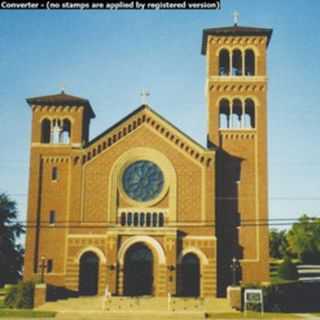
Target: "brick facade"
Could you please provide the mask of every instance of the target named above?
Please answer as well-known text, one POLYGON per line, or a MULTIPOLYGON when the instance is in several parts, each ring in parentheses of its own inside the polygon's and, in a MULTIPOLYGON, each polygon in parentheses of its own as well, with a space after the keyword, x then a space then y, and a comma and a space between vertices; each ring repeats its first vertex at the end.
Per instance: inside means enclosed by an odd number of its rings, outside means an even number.
POLYGON ((225 294, 225 288, 230 282, 229 263, 234 255, 241 261, 241 277, 244 282, 268 280, 268 243, 266 227, 241 227, 245 220, 256 222, 267 217, 266 102, 265 52, 266 46, 266 37, 262 36, 244 41, 242 36, 231 37, 209 36, 205 39, 208 65, 207 88, 209 121, 208 148, 202 147, 152 110, 149 106, 143 105, 118 123, 94 139, 89 141, 90 120, 95 117, 89 101, 62 93, 57 95, 27 99, 33 113, 29 190, 28 223, 24 277, 29 280, 39 272, 39 260, 42 255, 52 262, 52 269, 46 273, 45 278, 48 283, 77 292, 80 288, 81 257, 89 251, 98 258, 98 283, 97 294, 103 294, 106 287, 115 295, 124 295, 125 263, 126 253, 133 244, 142 243, 151 251, 153 259, 153 295, 166 296, 169 292, 178 296, 181 292, 181 268, 185 255, 194 254, 199 262, 200 274, 199 281, 200 297, 211 297, 225 294), (143 160, 151 161, 160 169, 164 177, 163 189, 157 197, 146 202, 133 201, 124 191, 122 178, 124 171, 130 164, 143 160), (257 75, 253 77, 219 78, 217 67, 218 50, 227 43, 245 47, 248 42, 257 49, 257 75), (256 102, 256 127, 251 130, 220 130, 219 125, 219 100, 225 97, 251 96, 256 102), (51 134, 53 127, 63 131, 65 118, 71 123, 70 138, 66 143, 43 141, 44 120, 51 124, 51 134), (121 216, 128 218, 129 213, 141 221, 150 213, 163 216, 163 225, 138 226, 123 224, 121 216), (233 184, 238 167, 240 172, 237 190, 233 184), (54 212, 54 221, 50 221, 50 212, 54 212), (57 177, 53 177, 53 170, 57 171, 57 177))

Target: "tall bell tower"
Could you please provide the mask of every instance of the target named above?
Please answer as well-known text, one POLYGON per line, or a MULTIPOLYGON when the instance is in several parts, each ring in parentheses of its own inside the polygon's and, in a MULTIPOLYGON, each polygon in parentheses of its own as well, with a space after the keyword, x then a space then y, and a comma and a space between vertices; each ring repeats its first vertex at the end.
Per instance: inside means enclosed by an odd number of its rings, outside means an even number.
POLYGON ((238 279, 245 283, 264 281, 269 279, 268 242, 268 188, 267 173, 267 69, 266 64, 267 50, 272 34, 272 29, 239 26, 236 18, 235 25, 227 27, 203 29, 202 54, 206 56, 207 65, 206 84, 206 93, 208 113, 208 147, 216 148, 216 234, 218 243, 217 270, 217 282, 220 295, 224 295, 226 287, 231 283, 231 274, 230 265, 234 256, 240 263, 238 279))

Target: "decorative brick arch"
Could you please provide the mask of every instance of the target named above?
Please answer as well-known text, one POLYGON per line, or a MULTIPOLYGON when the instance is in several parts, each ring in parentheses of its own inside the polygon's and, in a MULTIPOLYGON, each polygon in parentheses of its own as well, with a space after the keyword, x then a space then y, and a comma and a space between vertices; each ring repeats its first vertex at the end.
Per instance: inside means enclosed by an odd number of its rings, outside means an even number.
POLYGON ((88 252, 92 252, 96 254, 98 257, 101 264, 106 264, 106 258, 102 250, 96 247, 92 246, 88 246, 88 247, 83 248, 78 254, 76 258, 75 257, 75 261, 78 265, 80 262, 80 258, 81 260, 82 255, 88 252))
POLYGON ((208 265, 209 263, 207 256, 199 249, 195 247, 189 247, 185 249, 180 253, 178 260, 178 263, 181 264, 183 258, 186 254, 191 253, 195 254, 199 259, 201 263, 201 265, 208 265))
POLYGON ((157 253, 159 264, 165 265, 166 263, 166 257, 163 249, 159 242, 153 238, 149 236, 134 236, 124 241, 120 248, 118 252, 118 260, 121 266, 122 264, 123 266, 126 252, 133 244, 141 242, 145 244, 153 251, 157 253))

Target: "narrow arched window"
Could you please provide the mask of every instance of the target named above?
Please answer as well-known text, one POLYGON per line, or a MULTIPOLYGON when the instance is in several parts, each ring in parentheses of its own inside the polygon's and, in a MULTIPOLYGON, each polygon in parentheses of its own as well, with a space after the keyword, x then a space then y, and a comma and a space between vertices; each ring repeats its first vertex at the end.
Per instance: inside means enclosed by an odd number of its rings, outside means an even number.
POLYGON ((53 261, 52 259, 48 259, 46 265, 47 273, 49 273, 53 272, 53 261))
POLYGON ((53 167, 52 169, 51 176, 52 181, 57 181, 58 179, 58 169, 57 167, 53 167))
POLYGON ((56 222, 56 211, 54 210, 50 210, 49 215, 49 224, 55 224, 56 222))
POLYGON ((62 129, 60 135, 60 143, 64 144, 68 144, 70 143, 71 135, 71 123, 69 119, 64 119, 62 123, 62 129))
POLYGON ((146 216, 146 226, 149 227, 151 226, 151 213, 147 213, 146 216))
POLYGON ((50 120, 46 119, 44 119, 41 123, 41 143, 50 143, 51 129, 51 124, 50 120))
POLYGON ((155 227, 157 226, 158 222, 158 220, 157 213, 153 213, 152 218, 152 226, 155 227))
POLYGON ((255 128, 256 124, 255 123, 255 105, 253 100, 249 98, 245 100, 245 112, 244 127, 250 129, 255 128))
POLYGON ((130 211, 127 216, 127 225, 130 226, 132 225, 132 214, 130 211))
POLYGON ((121 226, 125 226, 126 224, 126 213, 124 212, 121 213, 120 222, 121 226))
POLYGON ((145 224, 145 213, 140 213, 140 225, 142 228, 145 224))
POLYGON ((239 49, 235 49, 234 51, 233 49, 232 60, 232 75, 235 76, 241 76, 242 74, 242 54, 240 50, 239 49))
POLYGON ((159 227, 163 227, 164 223, 164 216, 162 212, 160 212, 159 215, 159 227))
POLYGON ((243 113, 242 108, 242 104, 241 100, 237 99, 234 99, 232 105, 232 117, 231 121, 232 125, 232 128, 237 129, 241 128, 242 126, 242 115, 243 113))
POLYGON ((139 224, 139 216, 137 212, 135 212, 134 215, 133 222, 133 224, 136 228, 139 224))
POLYGON ((255 75, 255 55, 253 50, 251 49, 247 49, 245 52, 245 75, 247 76, 251 76, 255 75))
POLYGON ((229 102, 227 99, 223 99, 220 101, 219 110, 219 128, 222 129, 226 129, 230 127, 230 107, 229 102))
POLYGON ((229 75, 230 71, 230 58, 229 51, 226 49, 222 49, 219 54, 219 75, 225 76, 223 75, 229 75))

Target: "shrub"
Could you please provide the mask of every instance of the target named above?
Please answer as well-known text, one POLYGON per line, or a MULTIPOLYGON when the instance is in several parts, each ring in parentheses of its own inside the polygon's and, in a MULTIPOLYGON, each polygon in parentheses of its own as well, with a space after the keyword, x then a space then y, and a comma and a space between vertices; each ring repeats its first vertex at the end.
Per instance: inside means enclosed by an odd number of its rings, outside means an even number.
POLYGON ((296 265, 293 263, 289 257, 286 257, 284 261, 279 267, 278 272, 278 276, 283 279, 286 280, 298 280, 299 276, 296 265))
POLYGON ((7 307, 12 308, 16 307, 15 306, 15 304, 17 297, 17 286, 11 286, 8 290, 5 296, 4 303, 7 307))
POLYGON ((34 283, 30 281, 26 281, 28 282, 21 282, 16 286, 15 286, 9 288, 4 301, 5 305, 11 308, 25 309, 29 309, 33 308, 34 287, 34 283))
MULTIPOLYGON (((242 289, 242 298, 243 296, 244 289, 249 288, 260 288, 263 290, 264 308, 265 311, 280 312, 319 312, 320 310, 319 300, 320 292, 320 283, 314 282, 287 281, 282 283, 265 285, 266 286, 258 285, 245 285, 242 289)), ((254 305, 248 307, 248 309, 254 310, 258 310, 260 306, 254 305)))

